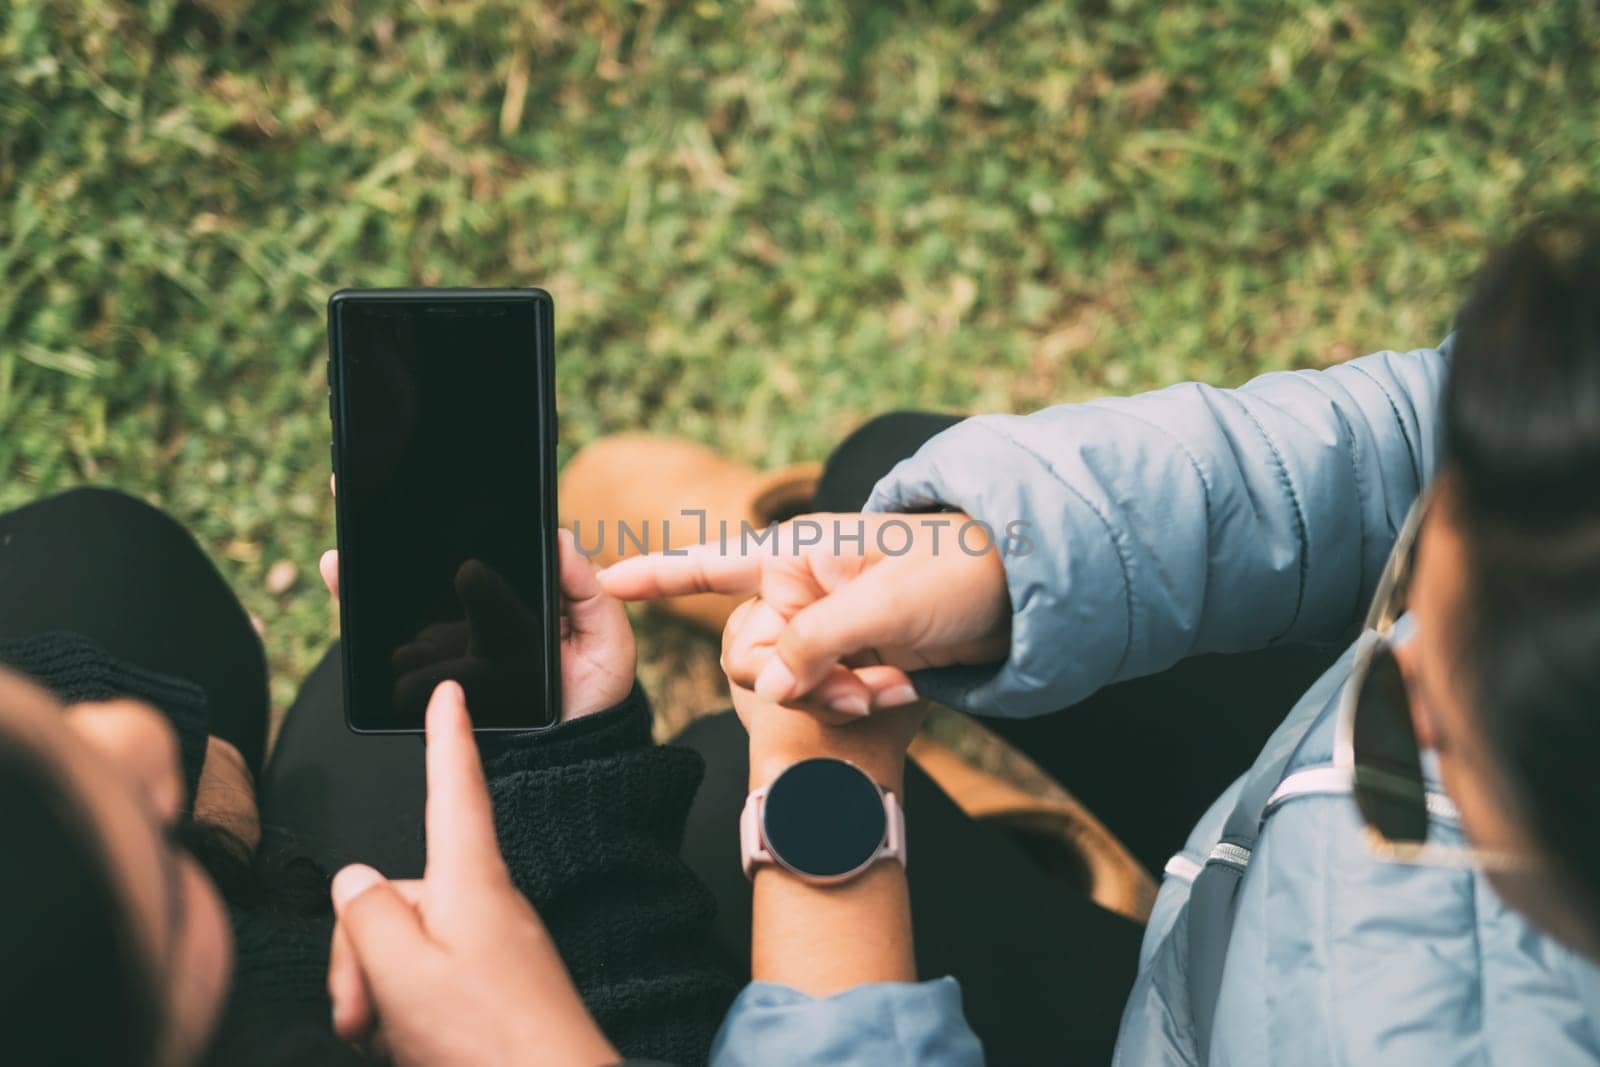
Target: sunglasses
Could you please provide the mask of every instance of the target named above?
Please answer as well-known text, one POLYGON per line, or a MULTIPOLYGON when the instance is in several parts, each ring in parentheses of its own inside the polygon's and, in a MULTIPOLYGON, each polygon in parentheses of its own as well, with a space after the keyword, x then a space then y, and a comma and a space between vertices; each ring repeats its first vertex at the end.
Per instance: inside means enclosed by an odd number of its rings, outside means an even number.
POLYGON ((1370 849, 1382 859, 1397 862, 1498 871, 1527 871, 1529 858, 1471 846, 1429 840, 1430 825, 1437 820, 1459 823, 1458 811, 1445 793, 1429 789, 1408 690, 1396 650, 1414 635, 1415 625, 1406 608, 1418 537, 1432 494, 1426 492, 1409 511, 1381 577, 1365 622, 1351 676, 1342 698, 1336 732, 1334 764, 1348 774, 1370 849))

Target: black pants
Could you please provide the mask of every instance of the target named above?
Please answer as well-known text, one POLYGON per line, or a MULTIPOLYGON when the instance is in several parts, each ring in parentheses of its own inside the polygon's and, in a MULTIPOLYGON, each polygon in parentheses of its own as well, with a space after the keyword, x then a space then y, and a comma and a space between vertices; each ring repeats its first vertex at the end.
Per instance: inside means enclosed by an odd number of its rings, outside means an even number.
MULTIPOLYGON (((997 828, 970 819, 914 764, 907 773, 908 870, 919 972, 926 978, 951 973, 961 980, 966 1013, 993 1064, 1109 1063, 1123 1004, 1134 979, 1142 928, 1093 904, 1031 860, 1021 844, 997 828)), ((1149 869, 1158 872, 1203 811, 1254 758, 1288 709, 1337 654, 1337 650, 1301 646, 1244 655, 1196 657, 1158 675, 1110 687, 1071 709, 1033 720, 986 720, 984 724, 1023 750, 1095 812, 1149 869)), ((718 932, 727 951, 749 968, 750 889, 739 868, 735 827, 746 789, 746 738, 732 712, 692 723, 680 739, 706 755, 708 775, 692 810, 684 855, 719 898, 718 932)), ((929 438, 960 420, 952 416, 905 413, 878 417, 847 438, 828 459, 815 501, 816 511, 859 511, 875 482, 929 438)))
POLYGON ((0 515, 0 641, 17 640, 50 631, 68 631, 89 639, 120 660, 201 685, 208 697, 212 733, 235 744, 255 774, 259 774, 264 755, 269 709, 267 671, 262 645, 240 603, 206 555, 179 524, 159 510, 128 495, 107 489, 86 488, 69 491, 0 515))
POLYGON ((309 855, 329 868, 360 858, 398 877, 420 874, 422 858, 421 824, 425 782, 420 738, 358 736, 344 728, 337 647, 333 648, 307 680, 281 730, 270 759, 264 758, 270 703, 263 647, 244 609, 201 547, 177 522, 153 506, 114 490, 88 488, 67 491, 0 516, 0 642, 60 629, 88 638, 121 660, 199 684, 207 693, 211 733, 237 746, 255 777, 266 845, 309 855))

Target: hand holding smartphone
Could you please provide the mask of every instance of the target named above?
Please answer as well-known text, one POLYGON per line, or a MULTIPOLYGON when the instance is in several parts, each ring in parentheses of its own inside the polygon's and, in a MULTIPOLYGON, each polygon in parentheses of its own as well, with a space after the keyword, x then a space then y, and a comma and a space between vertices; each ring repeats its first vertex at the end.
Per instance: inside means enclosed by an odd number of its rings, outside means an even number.
POLYGON ((342 290, 329 300, 329 376, 339 553, 339 590, 347 723, 357 733, 421 732, 429 695, 446 678, 462 684, 478 730, 528 730, 551 726, 560 718, 559 598, 554 465, 556 418, 554 401, 552 301, 542 290, 342 290))

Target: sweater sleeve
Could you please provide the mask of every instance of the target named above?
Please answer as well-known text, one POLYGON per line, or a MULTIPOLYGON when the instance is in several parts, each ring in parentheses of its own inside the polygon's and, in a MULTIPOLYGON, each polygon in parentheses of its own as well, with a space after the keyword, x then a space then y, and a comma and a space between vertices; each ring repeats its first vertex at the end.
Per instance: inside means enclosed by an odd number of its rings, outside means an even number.
POLYGON ((187 796, 193 798, 204 762, 209 729, 209 708, 205 692, 192 682, 151 671, 115 657, 83 636, 63 631, 51 631, 14 641, 0 642, 0 663, 14 667, 52 692, 64 704, 129 697, 151 704, 169 720, 178 738, 187 796))
POLYGON ((502 849, 515 882, 543 917, 580 992, 604 1031, 624 1055, 686 1064, 706 1062, 713 1036, 738 987, 710 950, 715 900, 678 857, 687 812, 704 770, 699 755, 687 749, 652 744, 649 706, 638 686, 620 706, 544 733, 497 744, 485 761, 502 849))
POLYGON ((1193 653, 1250 650, 1278 642, 1333 639, 1358 618, 1407 509, 1438 464, 1437 415, 1449 340, 1436 349, 1376 353, 1327 370, 1272 373, 1230 391, 1190 382, 1140 396, 1058 406, 1027 416, 991 415, 969 419, 937 436, 878 483, 867 506, 870 511, 906 511, 946 504, 988 524, 1002 547, 1013 616, 1011 653, 999 668, 952 668, 918 677, 919 688, 936 700, 982 714, 1027 717, 1070 706, 1108 683, 1156 672, 1193 653))

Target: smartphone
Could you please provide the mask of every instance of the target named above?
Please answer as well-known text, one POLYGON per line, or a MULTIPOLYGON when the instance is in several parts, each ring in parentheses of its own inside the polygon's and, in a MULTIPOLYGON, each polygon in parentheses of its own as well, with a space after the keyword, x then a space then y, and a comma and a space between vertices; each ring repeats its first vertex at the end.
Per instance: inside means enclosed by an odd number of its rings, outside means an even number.
POLYGON ((357 733, 420 732, 430 692, 446 678, 462 684, 476 730, 517 731, 546 728, 560 719, 559 599, 554 462, 557 422, 553 386, 553 302, 542 289, 340 290, 329 299, 329 388, 339 567, 339 603, 347 725, 357 733))

